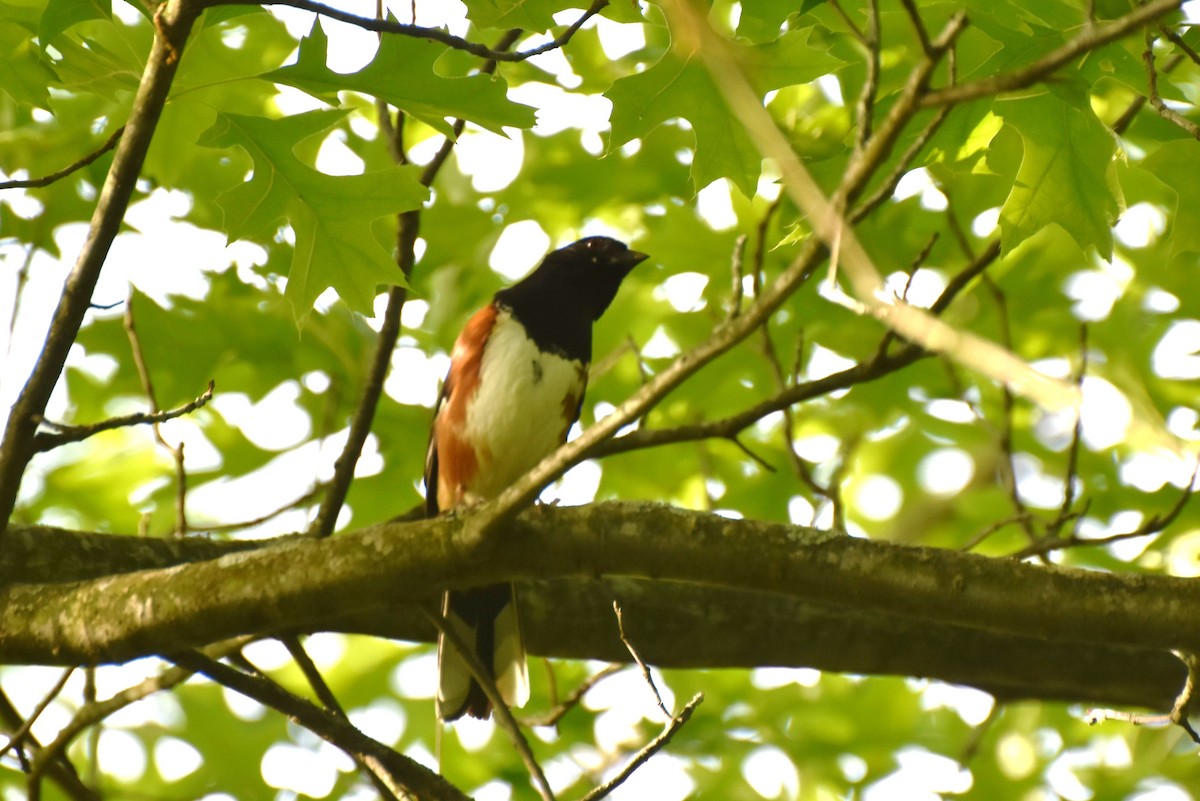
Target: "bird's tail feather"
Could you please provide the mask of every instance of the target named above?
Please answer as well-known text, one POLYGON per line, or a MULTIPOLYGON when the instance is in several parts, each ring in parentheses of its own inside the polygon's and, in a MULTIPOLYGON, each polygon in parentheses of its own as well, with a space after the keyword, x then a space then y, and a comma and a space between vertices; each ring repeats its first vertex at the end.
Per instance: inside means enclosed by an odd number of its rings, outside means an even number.
MULTIPOLYGON (((509 584, 497 584, 463 591, 446 592, 443 602, 443 616, 448 626, 490 672, 505 703, 511 707, 523 706, 529 695, 529 683, 524 646, 517 614, 515 587, 509 584)), ((439 639, 438 657, 439 667, 438 715, 442 720, 451 721, 465 714, 480 718, 489 717, 491 705, 482 689, 473 678, 466 662, 454 646, 444 636, 439 639)))

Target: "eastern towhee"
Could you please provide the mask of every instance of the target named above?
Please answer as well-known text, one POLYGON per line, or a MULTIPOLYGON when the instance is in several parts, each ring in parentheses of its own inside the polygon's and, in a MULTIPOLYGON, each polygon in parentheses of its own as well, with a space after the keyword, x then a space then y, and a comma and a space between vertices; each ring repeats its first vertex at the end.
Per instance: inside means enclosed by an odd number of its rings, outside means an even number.
MULTIPOLYGON (((451 365, 438 400, 426 462, 426 510, 430 515, 493 498, 564 443, 569 429, 580 415, 591 353, 593 324, 609 306, 626 274, 648 257, 611 238, 594 235, 549 253, 533 272, 517 284, 496 293, 492 302, 471 316, 453 348, 451 365)), ((512 585, 501 584, 445 593, 442 610, 447 622, 491 672, 508 706, 523 706, 529 695, 527 667, 512 585)), ((438 650, 440 678, 437 704, 439 717, 449 722, 466 713, 482 719, 490 714, 490 703, 460 655, 441 637, 438 650)))

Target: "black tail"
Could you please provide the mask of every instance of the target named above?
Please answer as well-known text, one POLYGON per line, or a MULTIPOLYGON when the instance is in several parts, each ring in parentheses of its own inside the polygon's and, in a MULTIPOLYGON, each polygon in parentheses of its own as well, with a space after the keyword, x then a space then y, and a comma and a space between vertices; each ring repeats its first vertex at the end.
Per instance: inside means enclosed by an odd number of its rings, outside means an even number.
MULTIPOLYGON (((443 615, 447 624, 489 672, 506 703, 510 706, 522 706, 528 698, 528 679, 524 648, 516 608, 515 588, 509 584, 496 584, 462 591, 446 592, 443 603, 443 615)), ((443 720, 450 721, 466 714, 479 718, 488 718, 491 708, 490 701, 472 676, 466 662, 454 647, 442 637, 438 643, 439 671, 438 714, 443 720)))

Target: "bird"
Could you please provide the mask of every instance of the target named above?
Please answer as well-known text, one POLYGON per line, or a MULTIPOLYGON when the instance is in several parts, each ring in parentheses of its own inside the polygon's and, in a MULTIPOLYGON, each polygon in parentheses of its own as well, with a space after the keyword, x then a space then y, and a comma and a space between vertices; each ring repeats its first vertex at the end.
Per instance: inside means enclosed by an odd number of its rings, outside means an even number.
MULTIPOLYGON (((569 429, 580 416, 591 356, 593 325, 612 303, 625 276, 648 256, 611 237, 590 236, 548 253, 532 272, 515 284, 496 292, 491 302, 472 315, 455 342, 448 371, 436 405, 425 466, 426 516, 474 506, 498 495, 566 441, 569 429)), ((509 583, 445 592, 442 609, 444 621, 490 673, 508 707, 524 706, 530 691, 514 587, 509 583)), ((447 723, 465 715, 485 719, 491 714, 491 703, 471 674, 466 661, 442 633, 438 643, 439 684, 436 713, 447 723)))

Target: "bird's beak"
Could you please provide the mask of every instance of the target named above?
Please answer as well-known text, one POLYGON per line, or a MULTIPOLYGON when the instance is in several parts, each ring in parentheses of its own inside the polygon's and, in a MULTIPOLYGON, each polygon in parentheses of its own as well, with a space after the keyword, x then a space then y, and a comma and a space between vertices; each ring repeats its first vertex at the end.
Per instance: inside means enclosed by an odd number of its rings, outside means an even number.
POLYGON ((629 250, 620 255, 620 262, 627 272, 640 263, 650 257, 648 255, 637 251, 629 250))

